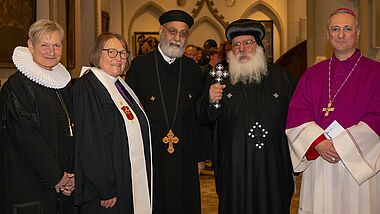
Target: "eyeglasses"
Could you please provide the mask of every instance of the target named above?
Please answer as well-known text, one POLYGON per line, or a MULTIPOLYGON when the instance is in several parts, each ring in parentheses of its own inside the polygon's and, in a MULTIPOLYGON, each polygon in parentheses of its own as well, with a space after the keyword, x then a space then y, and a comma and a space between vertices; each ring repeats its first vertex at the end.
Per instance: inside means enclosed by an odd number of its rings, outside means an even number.
POLYGON ((187 38, 189 35, 189 31, 187 30, 183 30, 179 31, 175 28, 172 27, 168 28, 167 26, 163 25, 161 25, 165 27, 165 28, 171 36, 176 36, 177 34, 178 33, 181 38, 187 38))
POLYGON ((333 35, 339 34, 343 29, 344 34, 345 33, 351 33, 356 29, 358 28, 353 26, 347 25, 346 26, 340 27, 341 26, 336 26, 328 27, 328 31, 333 35))
POLYGON ((237 42, 232 42, 232 44, 231 45, 233 49, 239 49, 242 44, 244 48, 245 47, 251 47, 255 42, 256 44, 256 41, 249 39, 250 40, 246 40, 237 42))
POLYGON ((108 48, 110 49, 102 49, 103 51, 107 51, 107 53, 110 58, 114 58, 117 57, 118 54, 120 54, 120 58, 122 59, 126 59, 130 56, 130 52, 126 50, 118 51, 117 50, 113 48, 108 48))

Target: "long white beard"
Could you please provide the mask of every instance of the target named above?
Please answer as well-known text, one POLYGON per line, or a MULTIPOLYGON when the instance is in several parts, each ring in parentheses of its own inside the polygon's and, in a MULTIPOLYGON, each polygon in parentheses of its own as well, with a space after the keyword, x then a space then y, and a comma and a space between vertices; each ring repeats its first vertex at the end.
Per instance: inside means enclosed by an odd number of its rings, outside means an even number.
POLYGON ((186 44, 183 44, 179 42, 174 41, 166 42, 162 36, 160 39, 160 47, 162 50, 168 57, 173 58, 178 58, 182 56, 185 50, 184 48, 186 44))
POLYGON ((260 83, 263 76, 267 75, 268 71, 267 70, 267 63, 266 59, 265 54, 261 46, 257 46, 255 55, 245 52, 239 52, 236 57, 232 52, 229 52, 227 56, 229 61, 229 69, 231 84, 236 84, 237 82, 250 83, 260 83), (239 57, 244 55, 249 56, 250 60, 246 62, 240 62, 239 57))

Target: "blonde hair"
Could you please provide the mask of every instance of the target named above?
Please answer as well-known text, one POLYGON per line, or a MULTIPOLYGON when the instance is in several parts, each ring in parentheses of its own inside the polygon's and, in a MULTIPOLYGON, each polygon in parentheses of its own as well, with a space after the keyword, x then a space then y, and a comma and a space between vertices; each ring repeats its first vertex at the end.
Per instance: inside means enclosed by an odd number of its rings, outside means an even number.
POLYGON ((64 31, 62 27, 57 23, 53 21, 44 19, 42 19, 35 22, 30 26, 28 34, 30 41, 31 39, 32 44, 35 44, 41 37, 43 35, 54 32, 58 32, 59 33, 61 37, 61 42, 63 39, 64 35, 64 31))

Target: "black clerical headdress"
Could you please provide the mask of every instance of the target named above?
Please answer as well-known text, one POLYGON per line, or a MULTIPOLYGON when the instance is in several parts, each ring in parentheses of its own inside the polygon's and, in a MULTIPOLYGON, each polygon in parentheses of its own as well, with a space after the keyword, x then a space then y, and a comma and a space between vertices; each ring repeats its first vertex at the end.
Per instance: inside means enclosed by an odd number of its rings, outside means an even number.
POLYGON ((168 22, 175 21, 179 21, 183 22, 187 24, 190 29, 194 22, 194 21, 192 17, 187 13, 185 11, 179 10, 171 10, 162 14, 159 18, 160 25, 162 25, 168 22))
POLYGON ((257 21, 249 19, 238 19, 227 26, 225 34, 226 38, 230 41, 235 37, 243 35, 250 35, 254 36, 255 39, 257 44, 264 48, 262 41, 264 39, 265 33, 265 29, 263 25, 257 21))

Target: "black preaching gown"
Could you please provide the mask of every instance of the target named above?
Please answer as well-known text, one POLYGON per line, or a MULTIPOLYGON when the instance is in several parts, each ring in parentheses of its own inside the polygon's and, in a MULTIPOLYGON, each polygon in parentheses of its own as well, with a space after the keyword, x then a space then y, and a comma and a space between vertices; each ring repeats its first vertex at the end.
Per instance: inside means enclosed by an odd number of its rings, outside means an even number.
MULTIPOLYGON (((107 90, 92 72, 88 72, 76 81, 73 87, 73 95, 74 109, 76 121, 76 132, 75 141, 76 145, 75 160, 76 186, 76 202, 80 207, 80 214, 92 213, 133 214, 133 203, 131 169, 129 153, 128 138, 123 118, 107 90), (117 202, 113 208, 104 208, 100 206, 100 200, 106 200, 117 196, 117 202)), ((137 103, 131 98, 129 99, 134 102, 131 105, 140 123, 144 145, 145 158, 147 170, 148 182, 150 177, 150 153, 148 124, 142 111, 137 107, 137 103)))
POLYGON ((133 61, 130 71, 127 72, 126 80, 137 95, 142 103, 149 119, 152 132, 152 140, 154 175, 154 188, 153 209, 155 214, 195 214, 201 212, 200 205, 200 195, 199 178, 197 168, 198 161, 207 159, 207 153, 203 147, 209 143, 207 139, 209 132, 207 128, 201 127, 196 120, 195 107, 196 100, 202 92, 202 77, 199 67, 190 59, 186 57, 178 58, 170 65, 166 62, 157 50, 137 58, 133 61), (179 138, 179 142, 174 145, 175 153, 169 154, 167 150, 168 145, 163 143, 162 139, 167 135, 169 128, 166 123, 159 89, 155 63, 155 53, 157 57, 164 99, 167 109, 169 125, 172 123, 175 109, 179 76, 179 68, 182 60, 182 77, 177 116, 173 127, 171 127, 175 136, 179 138))
POLYGON ((63 89, 53 89, 45 87, 33 82, 19 72, 17 72, 9 78, 2 88, 0 96, 0 114, 1 118, 0 137, 0 213, 6 214, 15 213, 38 214, 55 214, 59 208, 58 198, 66 198, 61 194, 56 194, 54 186, 60 182, 64 172, 72 172, 73 159, 72 157, 74 146, 68 134, 68 123, 65 112, 56 93, 59 90, 69 112, 71 103, 69 90, 65 88, 63 89))
MULTIPOLYGON (((292 83, 286 72, 270 64, 269 69, 269 75, 259 84, 246 84, 238 83, 234 85, 229 84, 229 80, 225 81, 227 85, 223 92, 223 97, 221 101, 222 107, 216 110, 208 104, 208 88, 202 99, 199 117, 206 123, 216 122, 213 163, 215 167, 217 191, 219 198, 219 213, 226 214, 280 214, 289 213, 289 209, 293 190, 292 168, 285 131, 285 125, 288 106, 292 92, 292 83), (258 143, 251 135, 247 135, 251 132, 255 134, 257 140, 259 133, 262 141, 258 143), (261 131, 256 134, 254 130, 261 131)), ((209 80, 210 84, 215 83, 209 80)))

